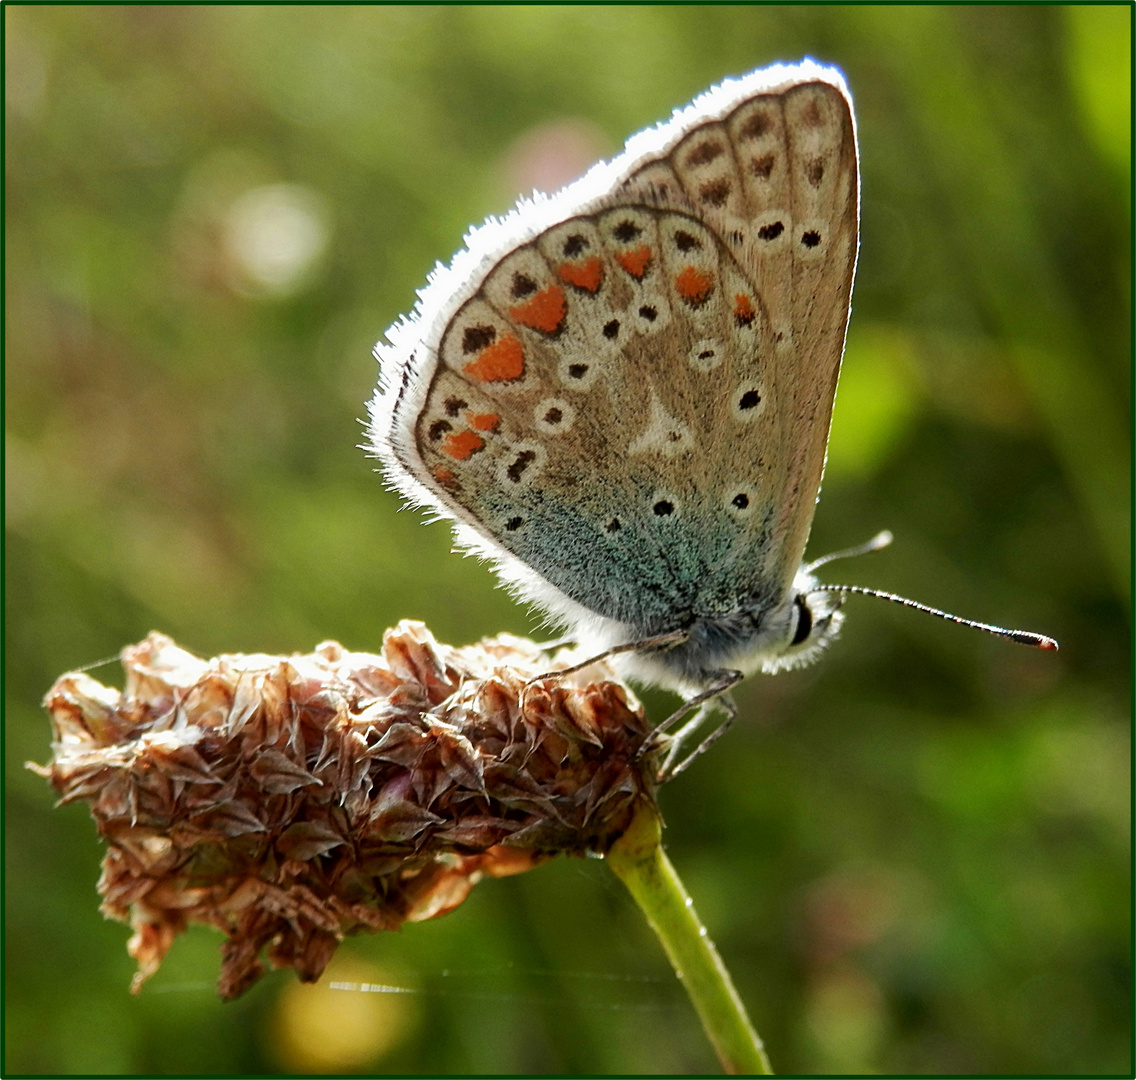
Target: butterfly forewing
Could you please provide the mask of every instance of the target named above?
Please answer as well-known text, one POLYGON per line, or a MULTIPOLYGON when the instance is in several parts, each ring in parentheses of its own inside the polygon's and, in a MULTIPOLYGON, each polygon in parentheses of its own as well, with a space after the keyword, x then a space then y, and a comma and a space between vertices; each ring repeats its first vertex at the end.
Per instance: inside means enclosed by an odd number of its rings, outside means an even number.
POLYGON ((695 206, 699 218, 731 247, 770 321, 774 347, 764 359, 768 384, 779 396, 776 409, 766 409, 766 417, 776 416, 781 430, 769 426, 725 447, 721 465, 736 474, 759 457, 766 488, 777 495, 771 538, 772 561, 760 569, 787 588, 801 563, 821 480, 830 419, 846 330, 858 243, 858 181, 856 139, 850 105, 843 90, 827 82, 807 82, 774 94, 762 94, 732 106, 721 118, 690 130, 661 163, 650 163, 627 179, 622 192, 658 201, 664 184, 662 168, 680 184, 681 194, 670 191, 670 203, 695 206))

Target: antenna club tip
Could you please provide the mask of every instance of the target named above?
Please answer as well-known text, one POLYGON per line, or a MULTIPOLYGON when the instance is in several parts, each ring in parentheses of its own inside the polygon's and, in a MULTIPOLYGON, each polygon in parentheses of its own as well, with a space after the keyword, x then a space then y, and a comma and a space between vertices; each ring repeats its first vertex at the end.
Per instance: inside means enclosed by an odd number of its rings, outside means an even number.
POLYGON ((1056 640, 1045 635, 1029 632, 1019 631, 1011 635, 1012 639, 1019 643, 1045 651, 1059 651, 1059 646, 1056 640))

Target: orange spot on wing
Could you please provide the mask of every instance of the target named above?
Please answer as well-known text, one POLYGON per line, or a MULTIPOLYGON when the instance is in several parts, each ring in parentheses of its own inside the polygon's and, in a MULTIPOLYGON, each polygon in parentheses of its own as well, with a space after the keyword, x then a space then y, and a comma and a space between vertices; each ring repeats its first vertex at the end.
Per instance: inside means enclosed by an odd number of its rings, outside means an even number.
POLYGON ((618 253, 616 259, 624 270, 636 279, 641 279, 644 275, 652 257, 651 249, 645 244, 635 249, 618 253))
POLYGON ((483 349, 477 358, 463 366, 463 371, 472 378, 482 382, 494 382, 514 380, 521 377, 524 371, 524 352, 520 341, 515 335, 505 334, 483 349))
POLYGON ((552 285, 537 293, 529 300, 510 309, 509 313, 512 318, 523 325, 548 334, 556 333, 562 326, 567 310, 564 290, 558 285, 552 285))
POLYGON ((560 264, 557 268, 557 274, 561 280, 570 285, 594 293, 598 290, 603 280, 604 273, 602 261, 599 256, 593 256, 581 262, 567 262, 560 264))
POLYGON ((704 302, 709 296, 714 284, 712 275, 702 271, 693 266, 687 266, 675 276, 675 285, 680 296, 689 303, 693 305, 698 305, 704 302))
POLYGON ((754 320, 756 313, 750 297, 745 294, 736 294, 735 301, 734 315, 738 322, 743 325, 749 325, 754 320))
POLYGON ((470 456, 483 448, 484 442, 481 437, 471 431, 461 431, 449 435, 443 440, 442 447, 443 452, 458 461, 468 460, 470 456))
POLYGON ((436 481, 444 488, 450 491, 454 491, 459 490, 461 485, 455 473, 447 467, 440 465, 436 465, 433 470, 433 474, 436 481))
POLYGON ((467 420, 471 428, 480 431, 492 432, 496 429, 500 421, 499 415, 495 413, 478 414, 470 413, 467 416, 467 420))

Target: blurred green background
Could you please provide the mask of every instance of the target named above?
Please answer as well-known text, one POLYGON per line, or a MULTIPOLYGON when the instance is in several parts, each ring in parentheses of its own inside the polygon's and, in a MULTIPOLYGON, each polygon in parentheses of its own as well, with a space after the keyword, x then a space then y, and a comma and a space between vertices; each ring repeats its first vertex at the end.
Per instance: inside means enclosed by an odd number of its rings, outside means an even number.
MULTIPOLYGON (((887 588, 959 613, 1056 635, 1060 654, 1035 653, 879 602, 851 600, 844 637, 814 669, 746 682, 737 728, 662 794, 669 847, 781 1072, 1127 1072, 1130 1067, 1130 7, 6 7, 6 1072, 684 1072, 717 1068, 691 1010, 644 922, 602 863, 561 860, 517 879, 486 882, 450 917, 344 945, 330 977, 400 986, 397 996, 299 987, 290 971, 271 975, 231 1006, 214 997, 220 935, 199 927, 184 937, 139 998, 128 995, 127 929, 99 917, 94 886, 102 853, 84 807, 53 808, 51 791, 21 763, 47 760, 49 729, 39 701, 56 676, 160 629, 198 653, 307 650, 328 637, 371 650, 394 620, 418 617, 451 644, 533 626, 478 563, 449 554, 449 530, 402 513, 355 444, 376 370, 368 350, 471 224, 507 209, 520 191, 565 180, 724 76, 808 54, 843 67, 857 102, 863 173, 862 250, 849 343, 812 555, 894 530, 889 551, 841 565, 835 579, 887 588)), ((660 718, 674 699, 646 696, 660 718)))

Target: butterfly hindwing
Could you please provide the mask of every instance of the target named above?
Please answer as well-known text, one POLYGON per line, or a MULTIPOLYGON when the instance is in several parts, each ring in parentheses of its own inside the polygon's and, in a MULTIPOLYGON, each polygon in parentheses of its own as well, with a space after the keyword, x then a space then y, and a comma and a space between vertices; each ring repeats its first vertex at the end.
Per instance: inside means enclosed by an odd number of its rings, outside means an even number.
POLYGON ((738 263, 715 234, 685 215, 638 206, 616 208, 560 224, 504 258, 452 320, 441 343, 440 360, 416 425, 417 450, 439 485, 503 547, 592 611, 640 625, 655 625, 696 606, 707 578, 753 552, 755 528, 771 517, 774 494, 765 481, 760 453, 734 472, 722 470, 714 456, 739 439, 749 444, 777 438, 762 357, 772 350, 769 319, 738 263), (578 550, 589 561, 586 567, 572 560, 578 550))

